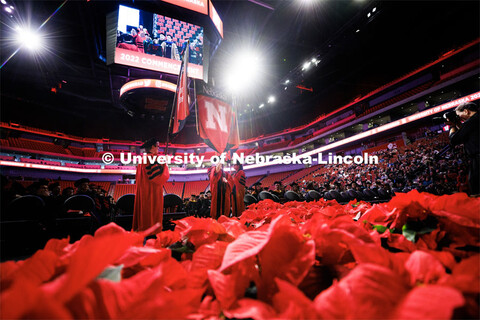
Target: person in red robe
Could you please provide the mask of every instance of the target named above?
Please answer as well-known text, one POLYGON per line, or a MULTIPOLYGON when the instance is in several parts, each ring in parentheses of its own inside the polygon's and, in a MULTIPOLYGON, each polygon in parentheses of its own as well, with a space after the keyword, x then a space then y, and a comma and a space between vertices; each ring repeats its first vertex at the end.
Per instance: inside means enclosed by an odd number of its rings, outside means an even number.
MULTIPOLYGON (((143 231, 158 223, 162 224, 163 218, 163 187, 169 176, 169 170, 167 164, 159 164, 156 162, 153 164, 149 163, 137 165, 136 174, 136 181, 137 189, 135 199, 133 221, 132 227, 133 231, 143 231)), ((141 146, 151 155, 158 155, 158 144, 156 139, 150 139, 141 146)))
POLYGON ((229 216, 230 212, 230 202, 231 188, 227 180, 227 176, 223 169, 223 165, 219 162, 215 167, 210 169, 209 175, 210 181, 210 190, 212 195, 211 202, 210 214, 211 218, 218 219, 222 215, 229 216))
POLYGON ((228 176, 228 180, 232 190, 231 195, 232 217, 238 217, 242 214, 245 209, 244 199, 245 193, 246 178, 245 173, 243 170, 243 165, 235 162, 234 167, 235 172, 231 175, 228 176))

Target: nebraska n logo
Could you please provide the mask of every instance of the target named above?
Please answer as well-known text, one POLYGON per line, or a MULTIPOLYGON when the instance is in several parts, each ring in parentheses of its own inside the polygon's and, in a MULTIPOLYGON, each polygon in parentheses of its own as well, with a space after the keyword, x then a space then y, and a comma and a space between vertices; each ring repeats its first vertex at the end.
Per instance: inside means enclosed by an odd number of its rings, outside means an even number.
POLYGON ((219 153, 223 153, 226 149, 234 117, 234 112, 231 106, 221 100, 205 95, 197 95, 198 111, 198 127, 200 136, 204 139, 207 144, 219 153))
POLYGON ((226 116, 226 107, 219 104, 216 106, 209 101, 205 101, 205 108, 207 117, 205 125, 207 129, 217 130, 217 123, 220 131, 227 133, 228 132, 228 128, 226 116))

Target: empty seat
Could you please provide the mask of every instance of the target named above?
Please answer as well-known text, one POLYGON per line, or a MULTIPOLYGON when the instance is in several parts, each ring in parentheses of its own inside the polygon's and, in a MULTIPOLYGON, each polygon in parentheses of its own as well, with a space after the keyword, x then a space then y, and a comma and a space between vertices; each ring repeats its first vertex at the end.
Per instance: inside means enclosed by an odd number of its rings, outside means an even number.
POLYGON ((279 198, 271 193, 267 191, 261 191, 258 196, 260 200, 265 200, 269 199, 278 202, 279 200, 279 198))
POLYGON ((284 197, 289 201, 302 201, 302 199, 299 194, 290 190, 289 190, 285 192, 284 197))
POLYGON ((167 212, 177 212, 182 211, 183 203, 182 199, 177 195, 175 194, 168 194, 164 195, 164 211, 167 212))
POLYGON ((134 210, 135 194, 127 194, 122 196, 118 199, 118 200, 116 204, 116 213, 122 215, 132 215, 134 210))
POLYGON ((391 199, 391 197, 389 193, 384 189, 383 188, 379 188, 378 190, 379 198, 382 200, 387 200, 391 199))
POLYGON ((7 220, 39 220, 44 211, 45 203, 42 198, 34 195, 27 195, 15 199, 8 205, 7 210, 7 220))
POLYGON ((244 196, 244 200, 245 206, 248 206, 252 204, 257 203, 257 200, 253 195, 247 194, 244 196))
POLYGON ((314 190, 310 190, 309 192, 308 190, 308 197, 313 200, 316 201, 322 198, 322 196, 319 192, 314 190))

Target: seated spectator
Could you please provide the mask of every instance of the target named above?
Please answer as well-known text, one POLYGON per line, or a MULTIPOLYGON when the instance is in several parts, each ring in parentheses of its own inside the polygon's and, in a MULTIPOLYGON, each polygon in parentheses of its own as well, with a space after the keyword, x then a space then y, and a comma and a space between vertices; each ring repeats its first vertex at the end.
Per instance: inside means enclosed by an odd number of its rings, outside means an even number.
POLYGON ((258 196, 261 191, 263 191, 262 184, 261 182, 255 182, 253 186, 253 190, 251 194, 258 199, 258 196))
POLYGON ((275 181, 274 184, 274 190, 271 192, 275 195, 280 199, 284 198, 285 188, 282 184, 281 181, 275 181))
POLYGON ((76 194, 78 194, 91 195, 90 184, 89 186, 90 180, 87 178, 82 178, 78 180, 74 182, 74 184, 77 189, 76 194))
POLYGON ((50 191, 53 198, 59 198, 61 195, 61 188, 59 183, 57 182, 53 182, 55 183, 51 183, 48 187, 49 191, 50 191))

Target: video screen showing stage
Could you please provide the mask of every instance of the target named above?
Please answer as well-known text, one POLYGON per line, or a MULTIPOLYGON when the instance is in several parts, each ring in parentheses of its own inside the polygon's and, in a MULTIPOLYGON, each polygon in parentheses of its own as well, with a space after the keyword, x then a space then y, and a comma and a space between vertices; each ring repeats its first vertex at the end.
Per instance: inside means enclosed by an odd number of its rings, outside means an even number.
POLYGON ((189 42, 189 64, 188 73, 190 77, 201 79, 203 75, 203 41, 204 31, 202 27, 158 14, 124 6, 119 6, 118 14, 117 33, 115 53, 115 63, 174 74, 178 74, 182 58, 189 42))

